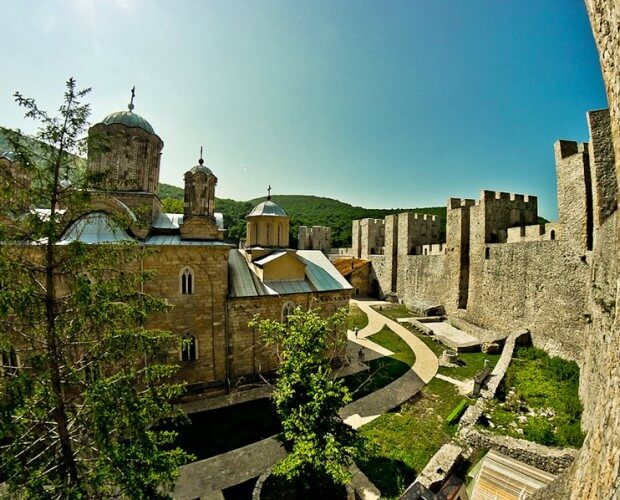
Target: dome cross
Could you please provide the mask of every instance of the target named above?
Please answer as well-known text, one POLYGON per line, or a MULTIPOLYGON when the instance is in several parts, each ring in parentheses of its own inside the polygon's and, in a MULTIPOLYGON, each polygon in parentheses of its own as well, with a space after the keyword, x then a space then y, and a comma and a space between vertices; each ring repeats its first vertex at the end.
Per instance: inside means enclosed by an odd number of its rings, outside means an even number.
POLYGON ((134 85, 131 90, 131 98, 128 108, 130 111, 131 112, 134 108, 135 107, 133 103, 133 101, 135 97, 135 85, 134 85))

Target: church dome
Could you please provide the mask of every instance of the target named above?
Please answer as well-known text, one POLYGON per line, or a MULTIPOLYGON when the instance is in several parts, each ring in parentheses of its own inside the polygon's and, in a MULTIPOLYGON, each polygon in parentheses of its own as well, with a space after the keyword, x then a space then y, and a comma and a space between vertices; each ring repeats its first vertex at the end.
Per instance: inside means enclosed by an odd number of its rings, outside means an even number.
POLYGON ((203 173, 206 175, 214 175, 210 168, 201 163, 200 164, 193 167, 189 170, 189 173, 193 174, 200 173, 198 172, 203 173))
POLYGON ((138 114, 130 111, 121 111, 112 113, 105 117, 100 123, 107 125, 118 124, 122 124, 129 127, 137 127, 143 129, 151 134, 155 134, 154 130, 148 121, 138 114))
POLYGON ((282 216, 286 217, 287 215, 283 209, 278 205, 269 199, 258 204, 248 215, 248 217, 253 216, 282 216))

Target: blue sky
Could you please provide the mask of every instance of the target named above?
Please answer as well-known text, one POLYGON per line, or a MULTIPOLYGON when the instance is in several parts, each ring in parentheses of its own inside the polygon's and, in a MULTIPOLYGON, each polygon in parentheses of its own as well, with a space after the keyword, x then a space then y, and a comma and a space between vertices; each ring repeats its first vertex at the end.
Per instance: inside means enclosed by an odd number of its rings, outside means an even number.
POLYGON ((242 199, 263 195, 270 183, 275 194, 310 194, 332 197, 360 206, 387 208, 444 205, 449 196, 477 198, 481 188, 539 195, 539 212, 550 219, 556 216, 556 190, 553 143, 557 138, 587 140, 586 110, 607 107, 596 51, 582 0, 530 0, 288 1, 22 0, 0 0, 3 35, 2 77, 0 81, 0 124, 28 129, 10 95, 17 89, 49 109, 58 107, 66 78, 75 76, 81 86, 91 86, 92 123, 111 112, 126 109, 131 86, 136 85, 135 111, 147 119, 164 141, 161 181, 182 186, 182 174, 196 163, 200 146, 206 147, 206 162, 218 176, 217 196, 242 199))

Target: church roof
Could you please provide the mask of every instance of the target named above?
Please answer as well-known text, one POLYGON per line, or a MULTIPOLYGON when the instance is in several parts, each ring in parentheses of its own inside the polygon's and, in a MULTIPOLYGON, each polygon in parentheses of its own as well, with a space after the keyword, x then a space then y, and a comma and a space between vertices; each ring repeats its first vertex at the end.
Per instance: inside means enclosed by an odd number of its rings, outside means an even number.
POLYGON ((138 114, 130 111, 121 111, 112 113, 106 116, 100 123, 107 125, 116 124, 122 124, 129 127, 138 127, 152 134, 156 133, 148 121, 138 114))
POLYGON ((229 293, 231 297, 249 297, 267 295, 284 295, 288 294, 348 290, 352 289, 351 285, 342 277, 321 251, 299 250, 292 253, 279 251, 262 259, 263 265, 286 254, 296 259, 305 266, 305 279, 301 280, 296 279, 292 280, 286 279, 263 281, 253 271, 243 255, 243 250, 235 249, 230 251, 228 260, 230 288, 229 293))
POLYGON ((287 215, 283 209, 277 204, 270 200, 266 200, 258 204, 247 216, 281 216, 286 217, 287 215))
POLYGON ((189 170, 190 173, 195 174, 201 172, 207 175, 214 175, 212 171, 207 166, 203 164, 200 164, 193 167, 189 170))

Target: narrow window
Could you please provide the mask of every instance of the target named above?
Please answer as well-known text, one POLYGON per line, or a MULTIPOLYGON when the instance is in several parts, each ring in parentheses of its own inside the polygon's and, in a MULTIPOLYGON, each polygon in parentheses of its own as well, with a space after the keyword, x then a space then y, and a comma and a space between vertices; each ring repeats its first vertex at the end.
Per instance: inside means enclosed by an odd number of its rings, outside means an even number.
POLYGON ((550 240, 555 240, 555 230, 551 230, 550 233, 550 240))
POLYGON ((491 248, 487 247, 485 249, 485 259, 488 260, 489 260, 490 256, 490 249, 491 248))
POLYGON ((2 352, 0 358, 2 364, 1 369, 3 375, 8 377, 10 376, 14 376, 17 374, 18 364, 18 359, 15 350, 11 348, 10 350, 2 352))
POLYGON ((182 341, 181 350, 181 361, 187 362, 191 361, 195 361, 198 359, 197 346, 197 340, 195 336, 190 334, 185 334, 182 341))
POLYGON ((282 323, 287 324, 288 322, 288 317, 294 313, 296 307, 294 302, 290 301, 288 301, 283 305, 282 312, 282 323))
POLYGON ((194 281, 193 272, 190 268, 184 267, 180 273, 180 290, 181 294, 193 294, 194 288, 194 281))

